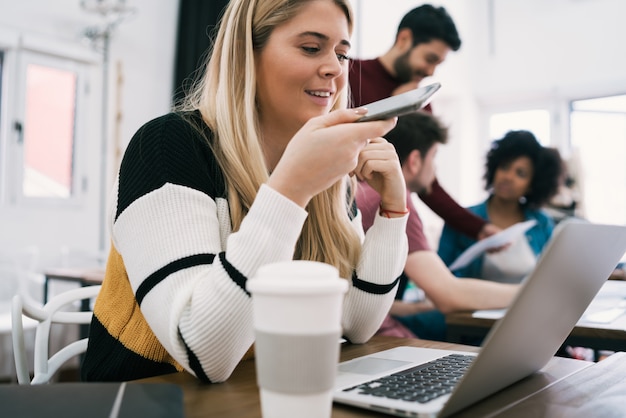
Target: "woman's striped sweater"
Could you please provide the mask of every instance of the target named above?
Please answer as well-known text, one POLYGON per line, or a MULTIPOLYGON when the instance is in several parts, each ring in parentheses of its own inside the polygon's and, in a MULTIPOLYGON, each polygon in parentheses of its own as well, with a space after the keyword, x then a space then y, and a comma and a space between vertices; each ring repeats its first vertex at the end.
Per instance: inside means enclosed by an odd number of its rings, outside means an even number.
MULTIPOLYGON (((261 187, 255 200, 237 232, 232 233, 224 177, 206 140, 185 120, 191 118, 201 125, 202 121, 198 112, 184 115, 173 113, 152 120, 139 129, 128 145, 118 174, 114 206, 111 212, 111 248, 102 289, 95 305, 88 347, 82 366, 82 379, 89 381, 122 381, 185 370, 206 382, 218 382, 226 380, 253 344, 251 301, 245 284, 262 264, 292 259, 296 243, 307 215, 306 211, 266 185, 261 187)), ((344 336, 354 343, 365 342, 375 333, 393 301, 397 277, 402 273, 407 251, 405 229, 406 217, 393 219, 378 218, 364 237, 359 212, 353 211, 352 223, 363 238, 362 256, 344 300, 342 325, 344 336)))

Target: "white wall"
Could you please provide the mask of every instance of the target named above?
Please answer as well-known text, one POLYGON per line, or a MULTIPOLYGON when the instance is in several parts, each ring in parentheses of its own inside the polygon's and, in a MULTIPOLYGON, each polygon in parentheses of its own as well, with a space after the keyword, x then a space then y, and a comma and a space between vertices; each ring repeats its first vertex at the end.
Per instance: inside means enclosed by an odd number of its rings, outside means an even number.
POLYGON ((497 97, 510 93, 541 96, 548 94, 586 95, 605 90, 626 92, 626 56, 624 52, 626 3, 620 0, 527 0, 523 2, 496 0, 494 4, 495 15, 493 51, 482 48, 484 66, 473 65, 473 70, 480 82, 486 85, 485 95, 497 97))

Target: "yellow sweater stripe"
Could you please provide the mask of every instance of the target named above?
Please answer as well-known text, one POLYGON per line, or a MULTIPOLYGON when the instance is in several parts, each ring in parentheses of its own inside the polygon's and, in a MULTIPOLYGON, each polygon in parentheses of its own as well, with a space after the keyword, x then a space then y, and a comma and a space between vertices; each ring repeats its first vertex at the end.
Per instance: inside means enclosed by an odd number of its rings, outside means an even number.
POLYGON ((94 308, 94 314, 110 335, 121 343, 126 348, 141 356, 153 361, 172 364, 179 371, 184 370, 165 349, 160 343, 152 331, 141 312, 130 285, 121 255, 117 251, 112 245, 107 263, 105 279, 94 308))

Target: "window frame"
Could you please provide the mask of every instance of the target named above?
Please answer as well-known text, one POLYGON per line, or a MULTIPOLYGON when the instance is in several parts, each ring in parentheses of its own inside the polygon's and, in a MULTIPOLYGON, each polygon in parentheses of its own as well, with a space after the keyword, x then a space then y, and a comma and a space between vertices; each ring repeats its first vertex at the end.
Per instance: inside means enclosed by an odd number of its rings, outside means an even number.
MULTIPOLYGON (((101 58, 96 52, 78 48, 73 44, 39 38, 29 35, 0 33, 0 49, 4 51, 3 88, 1 100, 3 104, 0 115, 0 204, 5 207, 30 208, 46 207, 69 208, 83 207, 87 202, 89 187, 97 188, 97 180, 89 177, 87 164, 89 144, 87 142, 88 131, 87 122, 89 115, 90 87, 94 65, 100 64, 101 58), (20 134, 15 128, 15 123, 19 121, 23 126, 25 118, 26 67, 29 63, 76 72, 76 89, 74 121, 71 192, 68 197, 57 197, 25 196, 23 190, 25 149, 20 134)), ((27 127, 22 126, 22 134, 27 127)))
MULTIPOLYGON (((527 100, 518 100, 514 99, 494 101, 487 103, 483 102, 482 111, 484 124, 482 128, 486 138, 490 137, 490 125, 492 116, 497 114, 521 112, 522 111, 543 109, 550 113, 550 141, 545 145, 556 148, 560 151, 562 157, 567 160, 574 157, 581 159, 581 155, 575 156, 576 150, 573 143, 572 123, 573 103, 580 101, 625 95, 626 92, 609 89, 596 88, 592 91, 588 89, 582 92, 574 89, 566 94, 562 92, 557 95, 548 95, 527 100)), ((586 210, 585 195, 580 209, 583 216, 588 217, 589 215, 586 210)), ((487 147, 489 144, 485 142, 480 145, 487 147)), ((582 160, 578 163, 583 164, 582 160)), ((489 138, 492 140, 497 138, 489 138)))
MULTIPOLYGON (((626 96, 626 92, 622 91, 606 93, 599 92, 595 94, 576 97, 567 100, 567 104, 568 116, 567 120, 568 132, 568 149, 571 150, 577 149, 580 168, 585 172, 592 172, 588 168, 588 164, 585 160, 585 155, 579 144, 574 144, 574 135, 572 131, 573 120, 577 111, 582 114, 587 113, 607 113, 615 115, 619 115, 622 119, 626 119, 626 111, 614 110, 575 109, 575 103, 621 96, 626 96)), ((610 223, 615 223, 620 224, 620 221, 608 220, 612 215, 605 218, 596 218, 595 216, 602 211, 590 210, 588 201, 593 201, 587 193, 587 190, 591 190, 588 178, 583 184, 582 196, 583 202, 583 207, 581 208, 585 213, 585 217, 593 222, 610 223)), ((622 224, 626 222, 626 218, 621 219, 622 224)), ((615 213, 624 213, 616 209, 615 213)), ((622 159, 626 158, 626 154, 623 154, 622 159)), ((606 197, 606 191, 603 195, 606 197)), ((626 132, 626 128, 623 132, 626 132)))

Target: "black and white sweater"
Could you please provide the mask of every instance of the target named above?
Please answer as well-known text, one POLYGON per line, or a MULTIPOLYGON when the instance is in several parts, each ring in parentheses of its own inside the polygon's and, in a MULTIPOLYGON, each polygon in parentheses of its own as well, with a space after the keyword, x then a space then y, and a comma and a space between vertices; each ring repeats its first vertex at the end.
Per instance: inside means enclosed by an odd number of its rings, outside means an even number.
MULTIPOLYGON (((122 381, 185 370, 204 381, 217 382, 226 380, 254 342, 250 297, 245 284, 262 264, 292 259, 296 243, 307 215, 307 211, 264 184, 238 230, 232 234, 224 177, 206 140, 179 114, 172 113, 150 121, 139 129, 129 144, 120 167, 111 222, 112 243, 103 287, 95 305, 88 348, 82 366, 82 379, 89 381, 122 381)), ((395 295, 396 280, 403 270, 407 252, 406 217, 391 219, 378 217, 365 237, 362 230, 360 214, 356 210, 351 222, 363 239, 362 256, 344 300, 342 323, 344 337, 355 343, 366 342, 376 331, 387 313, 395 295)), ((186 116, 202 121, 198 112, 186 116)))

